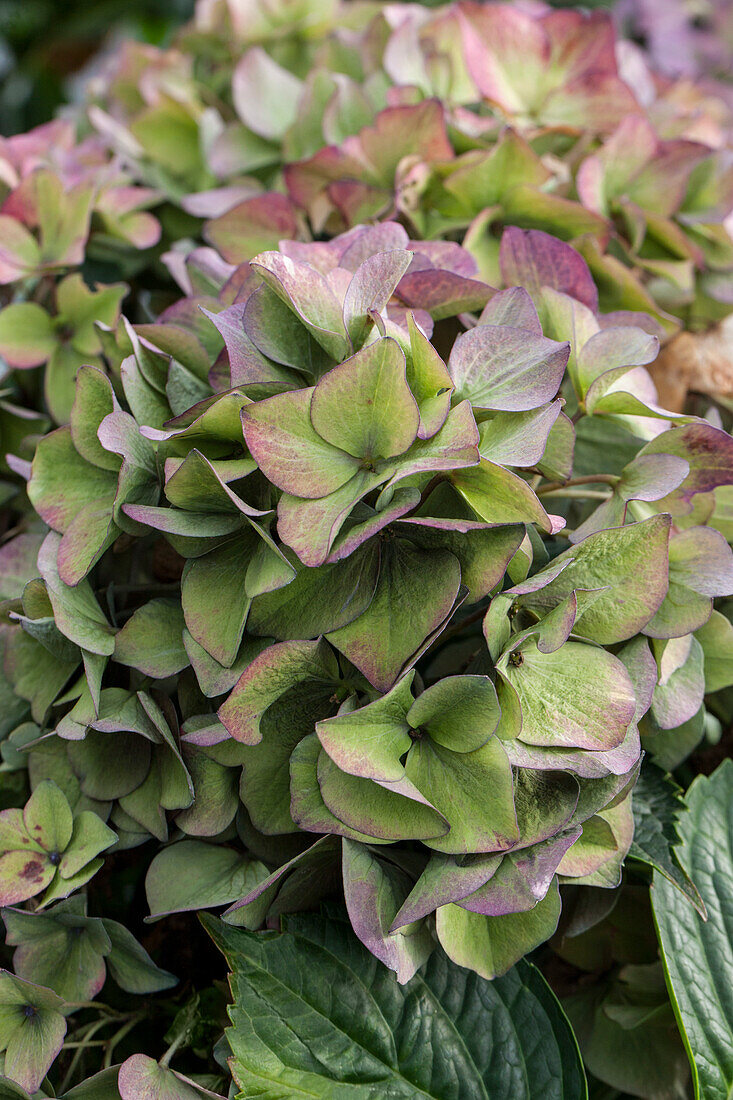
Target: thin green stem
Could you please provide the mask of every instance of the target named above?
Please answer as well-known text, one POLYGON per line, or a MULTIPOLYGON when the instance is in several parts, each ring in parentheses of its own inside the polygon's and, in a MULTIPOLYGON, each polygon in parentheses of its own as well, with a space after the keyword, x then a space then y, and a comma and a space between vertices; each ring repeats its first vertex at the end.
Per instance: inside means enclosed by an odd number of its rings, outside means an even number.
POLYGON ((75 1051, 61 1085, 60 1092, 63 1095, 71 1084, 73 1080, 73 1076, 80 1059, 82 1057, 84 1048, 80 1045, 75 1051))
POLYGON ((544 486, 537 489, 536 492, 538 496, 548 495, 558 489, 584 485, 597 484, 607 484, 613 487, 617 485, 620 479, 617 475, 603 474, 593 474, 580 476, 563 481, 551 482, 544 486))
POLYGON ((612 493, 610 492, 570 488, 566 489, 562 488, 558 488, 549 491, 542 494, 543 498, 564 498, 584 500, 597 500, 604 501, 610 499, 612 493))
POLYGON ((159 1061, 159 1065, 165 1068, 168 1066, 173 1056, 177 1050, 183 1043, 186 1037, 186 1033, 183 1029, 172 1043, 159 1061))
POLYGON ((103 1017, 88 1022, 80 1027, 76 1028, 72 1031, 67 1033, 69 1041, 74 1040, 74 1041, 89 1037, 95 1033, 103 1027, 116 1022, 112 1017, 103 1017))
POLYGON ((81 1001, 79 1002, 67 1002, 65 1007, 70 1008, 75 1010, 92 1009, 100 1011, 112 1016, 119 1016, 124 1015, 116 1010, 101 1002, 91 1001, 81 1001))
POLYGON ((83 1049, 102 1046, 103 1047, 107 1045, 107 1040, 102 1039, 94 1040, 83 1039, 78 1041, 72 1041, 64 1044, 63 1049, 67 1050, 72 1049, 83 1049))
MULTIPOLYGON (((65 1076, 60 1091, 63 1094, 71 1084, 78 1064, 86 1049, 104 1047, 108 1054, 110 1042, 116 1046, 116 1037, 123 1031, 129 1030, 127 1022, 109 1039, 102 1039, 96 1040, 91 1038, 101 1029, 115 1023, 119 1023, 120 1013, 114 1016, 106 1015, 99 1019, 91 1021, 81 1028, 75 1030, 73 1034, 75 1038, 64 1043, 64 1050, 75 1050, 65 1076)), ((142 1015, 137 1012, 131 1020, 134 1025, 142 1015)))
POLYGON ((112 1064, 115 1049, 124 1038, 145 1016, 145 1012, 140 1012, 134 1014, 110 1039, 108 1042, 103 1064, 103 1068, 108 1069, 112 1064))

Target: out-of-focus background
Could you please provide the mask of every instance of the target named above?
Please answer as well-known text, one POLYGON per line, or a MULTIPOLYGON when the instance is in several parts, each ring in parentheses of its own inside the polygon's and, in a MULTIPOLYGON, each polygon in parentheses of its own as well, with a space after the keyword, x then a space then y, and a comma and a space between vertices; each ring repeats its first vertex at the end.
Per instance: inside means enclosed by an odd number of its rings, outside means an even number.
POLYGON ((8 135, 24 131, 51 118, 58 106, 75 96, 75 79, 101 51, 109 49, 121 38, 134 38, 158 45, 168 44, 181 24, 192 16, 195 0, 0 0, 0 133, 8 135))
MULTIPOLYGON (((133 38, 159 46, 170 44, 180 26, 192 17, 196 0, 0 0, 0 134, 8 136, 48 120, 63 103, 79 98, 86 78, 103 55, 122 38, 133 38)), ((582 0, 548 0, 555 7, 611 8, 624 35, 637 41, 648 50, 658 71, 671 75, 729 81, 733 51, 733 0, 582 0)), ((437 6, 445 0, 421 0, 427 6, 437 6)), ((538 3, 542 0, 513 0, 524 5, 538 3)))

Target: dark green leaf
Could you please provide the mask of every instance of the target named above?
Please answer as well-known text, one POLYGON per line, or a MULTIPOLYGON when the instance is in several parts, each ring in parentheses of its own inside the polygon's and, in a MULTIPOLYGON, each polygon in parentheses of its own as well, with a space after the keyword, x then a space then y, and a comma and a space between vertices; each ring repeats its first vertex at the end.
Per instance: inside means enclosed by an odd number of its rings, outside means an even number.
POLYGON ((342 921, 307 917, 288 921, 286 933, 250 933, 204 917, 205 926, 229 961, 234 1002, 230 1010, 233 1026, 227 1034, 234 1053, 233 1072, 242 1094, 277 1100, 299 1096, 340 1098, 353 1097, 453 1100, 486 1100, 490 1098, 579 1100, 588 1094, 574 1037, 560 1007, 537 970, 525 961, 497 981, 488 982, 449 962, 441 952, 435 952, 423 970, 404 986, 367 952, 342 921))
POLYGON ((672 778, 651 762, 647 762, 642 769, 633 793, 634 837, 628 856, 652 867, 680 889, 689 899, 701 915, 705 917, 705 907, 695 886, 680 864, 674 849, 679 843, 677 831, 677 820, 684 808, 680 789, 672 778))
POLYGON ((684 1036, 692 1069, 696 1100, 729 1100, 733 1086, 733 990, 730 979, 733 968, 733 941, 730 934, 730 899, 733 893, 733 761, 727 758, 711 777, 700 776, 694 781, 685 798, 689 812, 681 818, 678 828, 682 842, 679 854, 682 863, 695 881, 708 913, 707 923, 692 909, 676 887, 660 874, 655 874, 652 892, 653 910, 676 1014, 684 1036))

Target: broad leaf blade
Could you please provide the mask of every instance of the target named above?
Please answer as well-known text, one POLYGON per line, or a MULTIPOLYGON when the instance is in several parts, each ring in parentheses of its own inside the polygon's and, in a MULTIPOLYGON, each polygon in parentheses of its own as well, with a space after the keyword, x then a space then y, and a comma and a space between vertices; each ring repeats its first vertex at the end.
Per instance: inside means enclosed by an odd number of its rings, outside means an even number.
POLYGON ((537 969, 524 962, 492 983, 450 963, 442 952, 435 952, 423 970, 404 986, 371 956, 340 920, 306 917, 289 920, 286 933, 251 933, 205 917, 205 926, 229 961, 234 1002, 230 1010, 233 1026, 227 1034, 234 1053, 232 1068, 243 1095, 257 1095, 264 1100, 281 1100, 298 1095, 339 1099, 349 1097, 440 1100, 488 1100, 493 1097, 581 1100, 588 1094, 575 1038, 559 1006, 537 969))
POLYGON ((686 794, 687 813, 681 819, 678 828, 682 843, 679 856, 697 885, 708 912, 708 921, 704 922, 673 885, 660 875, 655 875, 652 893, 653 909, 673 1003, 691 1063, 696 1098, 707 1100, 727 1100, 733 1088, 733 989, 729 980, 733 969, 733 942, 730 937, 729 900, 733 891, 733 761, 727 759, 711 777, 698 776, 686 794))
POLYGON ((641 861, 651 867, 679 889, 687 897, 703 918, 706 914, 705 906, 694 884, 682 867, 674 850, 679 843, 677 831, 677 819, 684 807, 680 790, 672 778, 655 765, 649 762, 644 765, 634 790, 633 805, 635 825, 634 839, 628 857, 641 861))

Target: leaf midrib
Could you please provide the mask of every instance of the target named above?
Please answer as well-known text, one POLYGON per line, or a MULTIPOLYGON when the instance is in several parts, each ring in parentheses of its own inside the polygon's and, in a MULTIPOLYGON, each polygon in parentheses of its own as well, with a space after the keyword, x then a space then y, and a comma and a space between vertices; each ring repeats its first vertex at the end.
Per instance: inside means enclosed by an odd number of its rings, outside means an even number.
MULTIPOLYGON (((423 1097, 427 1100, 445 1100, 440 1096, 420 1089, 397 1069, 393 1070, 363 1045, 336 1024, 330 1017, 325 1015, 320 1009, 316 1009, 306 998, 295 991, 281 979, 257 963, 256 968, 266 974, 278 984, 346 1037, 350 1042, 354 1042, 373 1057, 398 1079, 415 1091, 415 1096, 423 1097)), ((445 1018, 449 1023, 452 1031, 474 1070, 485 1100, 490 1100, 480 1073, 459 1032, 431 989, 420 975, 416 975, 433 1004, 439 1006, 445 1018)), ((394 1033, 390 1027, 379 1005, 370 990, 352 968, 322 944, 317 944, 338 966, 346 970, 359 985, 367 992, 387 1030, 394 1038, 394 1033)), ((289 933, 296 940, 309 944, 315 942, 295 933, 289 933)), ((526 1079, 526 1064, 523 1057, 522 1061, 526 1079)), ((287 1020, 283 1020, 284 1024, 292 1031, 287 1020)), ((318 1096, 319 1094, 304 1093, 304 1095, 313 1095, 318 1096)), ((247 960, 252 966, 252 959, 247 960)), ((340 1082, 345 1085, 349 1082, 340 1082)), ((301 1038, 296 1036, 301 1043, 301 1038)))

